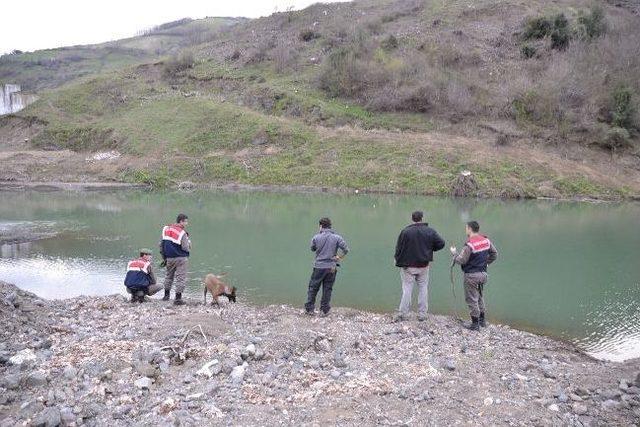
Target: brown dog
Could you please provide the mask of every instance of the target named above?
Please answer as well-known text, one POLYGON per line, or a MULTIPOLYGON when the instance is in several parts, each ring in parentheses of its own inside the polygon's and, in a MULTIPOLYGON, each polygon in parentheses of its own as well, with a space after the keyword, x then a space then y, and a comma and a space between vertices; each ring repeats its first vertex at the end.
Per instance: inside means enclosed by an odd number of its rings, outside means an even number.
POLYGON ((204 287, 204 302, 206 305, 206 299, 207 291, 212 294, 213 300, 211 304, 218 303, 218 296, 225 296, 232 302, 236 303, 236 287, 234 286, 232 287, 222 282, 221 278, 227 275, 225 274, 219 276, 212 274, 207 274, 204 279, 203 283, 204 287))

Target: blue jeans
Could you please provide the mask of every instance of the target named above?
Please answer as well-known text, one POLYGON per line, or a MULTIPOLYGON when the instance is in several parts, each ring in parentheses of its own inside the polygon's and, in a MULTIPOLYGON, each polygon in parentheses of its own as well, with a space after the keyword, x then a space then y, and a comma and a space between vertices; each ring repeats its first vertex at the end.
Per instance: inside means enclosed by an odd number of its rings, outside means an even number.
POLYGON ((332 291, 332 288, 336 278, 337 270, 333 268, 322 269, 314 268, 309 284, 307 301, 305 305, 306 312, 313 312, 315 307, 315 303, 317 295, 322 286, 321 309, 324 313, 328 313, 330 310, 330 303, 332 291))

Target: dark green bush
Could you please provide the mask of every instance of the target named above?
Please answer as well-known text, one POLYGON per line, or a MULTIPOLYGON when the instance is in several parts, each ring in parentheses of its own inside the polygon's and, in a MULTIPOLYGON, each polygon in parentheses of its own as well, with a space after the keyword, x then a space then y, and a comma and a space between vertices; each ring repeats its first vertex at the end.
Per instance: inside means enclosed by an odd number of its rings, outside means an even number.
POLYGON ((629 133, 626 129, 619 127, 613 127, 608 129, 605 135, 604 141, 600 145, 613 151, 627 147, 630 143, 630 137, 629 133))
POLYGON ((175 55, 165 61, 163 70, 165 74, 170 77, 175 76, 185 70, 192 68, 194 65, 195 61, 193 53, 189 51, 185 51, 177 55, 175 55))
POLYGON ((633 103, 633 93, 630 87, 624 85, 620 85, 613 90, 611 103, 612 105, 611 111, 612 123, 613 126, 625 129, 631 129, 633 126, 633 118, 635 113, 635 109, 633 103))
POLYGON ((536 48, 530 45, 523 45, 521 48, 521 53, 524 58, 529 59, 535 56, 537 52, 536 48))
POLYGON ((310 29, 305 29, 307 30, 302 30, 299 35, 300 40, 305 42, 309 42, 310 41, 321 37, 322 36, 318 33, 310 29))
POLYGON ((335 50, 331 53, 325 61, 319 76, 319 80, 320 88, 335 97, 342 96, 350 97, 359 95, 364 87, 366 79, 366 71, 365 67, 358 58, 358 54, 353 47, 343 47, 335 50))
POLYGON ((553 29, 551 33, 551 46, 553 49, 562 50, 566 48, 569 44, 571 36, 568 21, 564 14, 562 13, 555 16, 553 25, 553 29))
POLYGON ((394 35, 390 35, 384 39, 381 44, 381 47, 387 51, 396 49, 399 45, 399 43, 397 39, 394 35))
POLYGON ((600 5, 593 5, 587 15, 583 11, 578 18, 579 30, 581 37, 589 40, 597 38, 606 33, 607 27, 604 10, 600 5))
POLYGON ((552 28, 552 24, 550 20, 546 17, 536 17, 528 20, 524 29, 523 38, 526 40, 537 39, 541 39, 545 37, 551 33, 552 28))

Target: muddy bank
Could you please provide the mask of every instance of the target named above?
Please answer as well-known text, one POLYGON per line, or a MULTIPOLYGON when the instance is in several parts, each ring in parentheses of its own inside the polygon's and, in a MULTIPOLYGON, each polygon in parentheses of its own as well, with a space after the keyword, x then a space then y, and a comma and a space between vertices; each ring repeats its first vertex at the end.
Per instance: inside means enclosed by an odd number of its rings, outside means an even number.
POLYGON ((253 307, 242 303, 208 307, 194 300, 179 308, 155 299, 133 306, 121 296, 46 301, 0 281, 0 315, 3 325, 0 355, 0 425, 267 425, 284 424, 307 425, 324 423, 346 425, 450 425, 461 423, 484 425, 634 425, 640 421, 640 364, 636 361, 620 364, 596 361, 581 354, 567 344, 495 324, 478 333, 463 330, 452 318, 431 315, 426 322, 408 321, 394 325, 387 316, 343 308, 336 309, 328 318, 306 317, 298 309, 286 306, 253 307))

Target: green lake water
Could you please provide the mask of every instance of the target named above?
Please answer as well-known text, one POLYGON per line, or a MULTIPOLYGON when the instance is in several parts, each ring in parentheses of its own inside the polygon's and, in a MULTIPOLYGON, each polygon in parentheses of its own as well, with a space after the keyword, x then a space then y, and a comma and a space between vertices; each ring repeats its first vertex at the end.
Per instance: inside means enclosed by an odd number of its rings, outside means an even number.
MULTIPOLYGON (((599 359, 619 360, 640 357, 640 276, 637 259, 640 249, 640 204, 593 204, 576 202, 471 200, 379 195, 291 194, 247 192, 152 193, 132 191, 115 193, 27 192, 0 192, 0 254, 0 278, 47 298, 123 293, 124 266, 140 247, 157 248, 161 226, 174 221, 178 212, 189 214, 193 249, 190 264, 189 297, 201 299, 200 277, 209 272, 229 272, 228 281, 239 288, 239 299, 259 304, 283 303, 302 306, 313 261, 308 242, 317 229, 317 220, 322 216, 331 216, 335 230, 344 236, 352 250, 342 265, 334 290, 334 305, 391 313, 400 301, 400 279, 392 260, 397 235, 415 209, 425 210, 427 220, 447 241, 460 247, 464 240, 464 222, 476 218, 499 250, 499 259, 491 268, 486 293, 489 320, 569 340, 599 359), (6 243, 8 238, 32 233, 43 238, 28 243, 6 243)), ((447 249, 437 253, 431 270, 430 312, 451 314, 453 301, 449 279, 449 255, 447 249)), ((457 310, 465 314, 460 274, 457 270, 457 310)), ((161 280, 163 271, 156 269, 161 280)))

